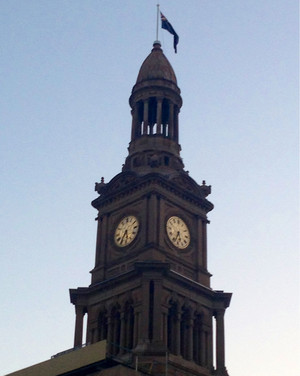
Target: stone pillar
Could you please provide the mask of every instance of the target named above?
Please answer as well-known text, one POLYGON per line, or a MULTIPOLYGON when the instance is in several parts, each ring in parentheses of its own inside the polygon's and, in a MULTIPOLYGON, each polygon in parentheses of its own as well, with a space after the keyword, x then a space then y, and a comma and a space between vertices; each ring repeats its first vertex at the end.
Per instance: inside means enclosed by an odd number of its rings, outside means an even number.
MULTIPOLYGON (((95 323, 93 322, 89 322, 87 323, 86 338, 86 344, 88 345, 93 343, 94 334, 95 332, 95 323)), ((89 312, 88 314, 87 312, 88 317, 90 316, 89 312)))
POLYGON ((175 355, 180 355, 181 351, 181 329, 180 331, 181 313, 179 312, 178 311, 176 315, 175 328, 175 355))
POLYGON ((158 203, 159 197, 154 194, 152 194, 148 196, 147 204, 148 220, 148 236, 147 243, 157 243, 158 232, 157 229, 159 227, 158 218, 159 218, 158 214, 158 203))
POLYGON ((210 328, 206 335, 207 335, 207 345, 206 343, 207 351, 207 367, 210 369, 214 368, 213 367, 213 342, 212 333, 212 329, 210 328))
POLYGON ((127 313, 127 317, 125 317, 126 327, 126 338, 125 347, 129 349, 131 349, 133 348, 134 336, 133 337, 134 331, 134 314, 132 308, 130 307, 127 313))
POLYGON ((149 105, 149 100, 147 99, 148 100, 144 100, 144 105, 143 122, 143 134, 147 134, 148 122, 149 105))
POLYGON ((207 268, 207 227, 205 222, 203 220, 202 222, 202 257, 202 264, 205 269, 207 268))
POLYGON ((201 284, 201 274, 200 267, 201 269, 204 267, 203 262, 203 254, 204 250, 203 243, 202 222, 202 218, 199 216, 197 216, 197 246, 198 250, 197 257, 197 264, 198 268, 197 279, 201 284))
POLYGON ((168 309, 164 308, 162 313, 163 317, 163 342, 167 349, 168 341, 168 309))
POLYGON ((143 279, 142 284, 142 309, 139 321, 139 343, 144 343, 149 342, 148 333, 149 335, 149 284, 149 280, 145 279, 143 279))
POLYGON ((134 321, 133 338, 133 348, 135 348, 137 346, 139 337, 139 321, 140 313, 136 306, 134 309, 134 321))
POLYGON ((227 374, 225 366, 225 347, 224 326, 224 319, 225 309, 219 309, 216 313, 215 318, 216 316, 216 371, 218 375, 225 375, 227 374))
POLYGON ((174 133, 173 137, 174 141, 178 142, 179 141, 178 130, 179 125, 178 122, 178 118, 179 110, 177 106, 174 109, 174 133))
POLYGON ((193 338, 193 319, 191 318, 188 319, 187 337, 187 360, 193 360, 193 345, 194 347, 193 338))
POLYGON ((207 350, 206 335, 204 329, 203 324, 201 324, 200 335, 200 365, 202 366, 206 366, 207 364, 207 350))
POLYGON ((162 98, 157 98, 157 112, 156 116, 157 122, 157 134, 161 134, 162 115, 162 98))
POLYGON ((174 105, 175 104, 171 103, 169 105, 169 112, 168 129, 168 135, 172 140, 174 136, 174 105))
POLYGON ((95 343, 99 341, 100 339, 101 341, 100 335, 99 326, 97 326, 94 331, 93 336, 93 343, 95 343))
POLYGON ((120 329, 120 316, 118 312, 116 310, 115 315, 114 319, 113 317, 114 322, 113 329, 113 352, 114 354, 118 354, 120 347, 120 334, 121 336, 120 329))
POLYGON ((161 303, 162 298, 161 295, 162 294, 161 287, 161 280, 154 280, 154 298, 153 317, 154 321, 153 326, 153 341, 162 343, 163 339, 163 317, 161 303))
POLYGON ((131 136, 131 140, 133 140, 139 135, 140 131, 138 133, 138 128, 137 130, 138 124, 138 118, 137 109, 137 105, 134 105, 134 106, 131 112, 132 116, 132 123, 131 136))
POLYGON ((104 280, 106 276, 106 259, 107 255, 106 248, 106 238, 108 235, 108 217, 109 216, 105 215, 98 219, 97 241, 96 242, 96 251, 95 268, 92 272, 92 283, 98 282, 104 280))
POLYGON ((113 331, 112 324, 111 311, 108 316, 107 322, 108 328, 107 338, 108 344, 108 352, 112 353, 112 349, 113 349, 112 345, 113 339, 113 331))
POLYGON ((75 331, 74 343, 74 347, 80 346, 81 348, 82 344, 83 328, 83 327, 84 309, 84 307, 82 306, 76 306, 75 309, 76 314, 75 331))
POLYGON ((120 314, 120 343, 119 354, 123 354, 124 352, 126 335, 125 315, 125 314, 126 313, 122 312, 120 314))

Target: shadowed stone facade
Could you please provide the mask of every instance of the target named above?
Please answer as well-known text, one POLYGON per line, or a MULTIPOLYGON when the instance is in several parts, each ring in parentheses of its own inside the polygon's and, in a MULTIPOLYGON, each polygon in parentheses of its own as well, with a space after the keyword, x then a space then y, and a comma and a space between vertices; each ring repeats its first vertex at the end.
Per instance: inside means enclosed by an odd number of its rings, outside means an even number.
POLYGON ((208 223, 207 214, 214 206, 206 199, 212 188, 204 182, 199 186, 185 170, 180 154, 179 135, 179 113, 182 102, 174 71, 162 51, 159 42, 155 42, 151 52, 142 65, 129 100, 132 116, 131 139, 126 160, 121 172, 106 184, 103 179, 94 188, 100 196, 91 203, 98 211, 98 227, 95 268, 91 271, 92 281, 89 287, 70 290, 71 300, 76 309, 75 347, 82 344, 83 316, 87 314, 87 328, 86 343, 94 343, 104 339, 108 341, 108 353, 120 359, 126 359, 130 354, 133 363, 137 357, 146 364, 163 363, 167 353, 170 375, 171 369, 186 375, 226 375, 224 336, 224 313, 230 302, 231 294, 213 290, 210 286, 210 274, 207 269, 207 246, 206 227, 208 223), (190 234, 182 248, 176 246, 182 235, 179 229, 173 239, 168 234, 167 221, 172 216, 185 224, 190 234), (116 241, 116 230, 119 224, 129 221, 129 216, 137 223, 133 241, 128 238, 129 232, 120 230, 119 245, 116 241), (213 319, 216 323, 213 333, 213 319))
POLYGON ((98 224, 95 261, 90 286, 70 290, 70 297, 76 313, 74 348, 56 355, 50 360, 14 373, 10 376, 117 376, 146 375, 167 376, 228 376, 225 363, 224 318, 225 310, 230 305, 231 294, 213 290, 210 285, 211 275, 207 269, 207 213, 213 209, 213 204, 206 199, 212 189, 203 181, 201 186, 189 176, 180 157, 179 130, 179 114, 182 102, 175 74, 169 62, 163 53, 159 42, 155 42, 151 52, 142 65, 129 100, 132 115, 131 136, 126 160, 121 172, 109 182, 96 183, 95 190, 99 196, 91 203, 98 212, 97 218, 98 224), (83 339, 84 316, 87 320, 87 337, 83 339))

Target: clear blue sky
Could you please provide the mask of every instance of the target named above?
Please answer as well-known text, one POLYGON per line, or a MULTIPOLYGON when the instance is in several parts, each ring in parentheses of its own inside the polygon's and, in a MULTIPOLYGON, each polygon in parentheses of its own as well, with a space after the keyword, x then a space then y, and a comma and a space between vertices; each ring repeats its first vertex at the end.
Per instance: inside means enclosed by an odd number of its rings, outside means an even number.
MULTIPOLYGON (((0 116, 1 219, 0 230, 1 297, 0 326, 1 335, 0 372, 4 374, 47 359, 53 354, 72 347, 75 315, 69 300, 68 289, 89 285, 94 261, 96 229, 96 213, 89 203, 95 198, 94 183, 104 176, 107 181, 120 171, 125 158, 130 137, 131 118, 128 99, 141 63, 151 50, 156 28, 156 0, 50 0, 8 0, 0 2, 1 85, 0 116)), ((180 116, 180 140, 185 167, 199 184, 204 178, 212 187, 211 200, 216 206, 209 216, 209 270, 212 274, 212 288, 233 292, 232 303, 226 314, 226 361, 230 376, 299 376, 299 279, 298 202, 298 0, 160 0, 161 8, 179 35, 178 53, 174 55, 171 35, 164 30, 159 36, 164 51, 176 73, 183 100, 180 116)))

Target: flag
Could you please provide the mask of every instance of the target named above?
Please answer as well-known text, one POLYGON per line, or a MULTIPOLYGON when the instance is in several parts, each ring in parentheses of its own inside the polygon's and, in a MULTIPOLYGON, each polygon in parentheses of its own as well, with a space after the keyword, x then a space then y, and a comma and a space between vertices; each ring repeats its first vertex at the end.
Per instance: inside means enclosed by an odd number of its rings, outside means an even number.
POLYGON ((174 40, 173 44, 175 52, 176 54, 177 52, 177 46, 179 39, 179 37, 172 26, 164 15, 160 12, 161 18, 161 27, 166 30, 170 32, 174 37, 174 40))

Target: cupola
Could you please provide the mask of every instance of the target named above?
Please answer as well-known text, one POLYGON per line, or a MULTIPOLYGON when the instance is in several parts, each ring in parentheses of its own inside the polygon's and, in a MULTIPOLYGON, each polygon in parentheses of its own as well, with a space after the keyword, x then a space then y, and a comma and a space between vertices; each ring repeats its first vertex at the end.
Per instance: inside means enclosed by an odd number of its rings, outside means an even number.
POLYGON ((183 169, 183 164, 180 156, 179 133, 179 126, 178 117, 182 102, 175 73, 170 63, 163 52, 159 41, 155 41, 151 52, 142 64, 137 77, 136 83, 133 87, 129 101, 132 111, 132 122, 131 141, 129 147, 129 153, 124 166, 124 170, 133 170, 139 173, 144 174, 159 168, 160 173, 183 169))

